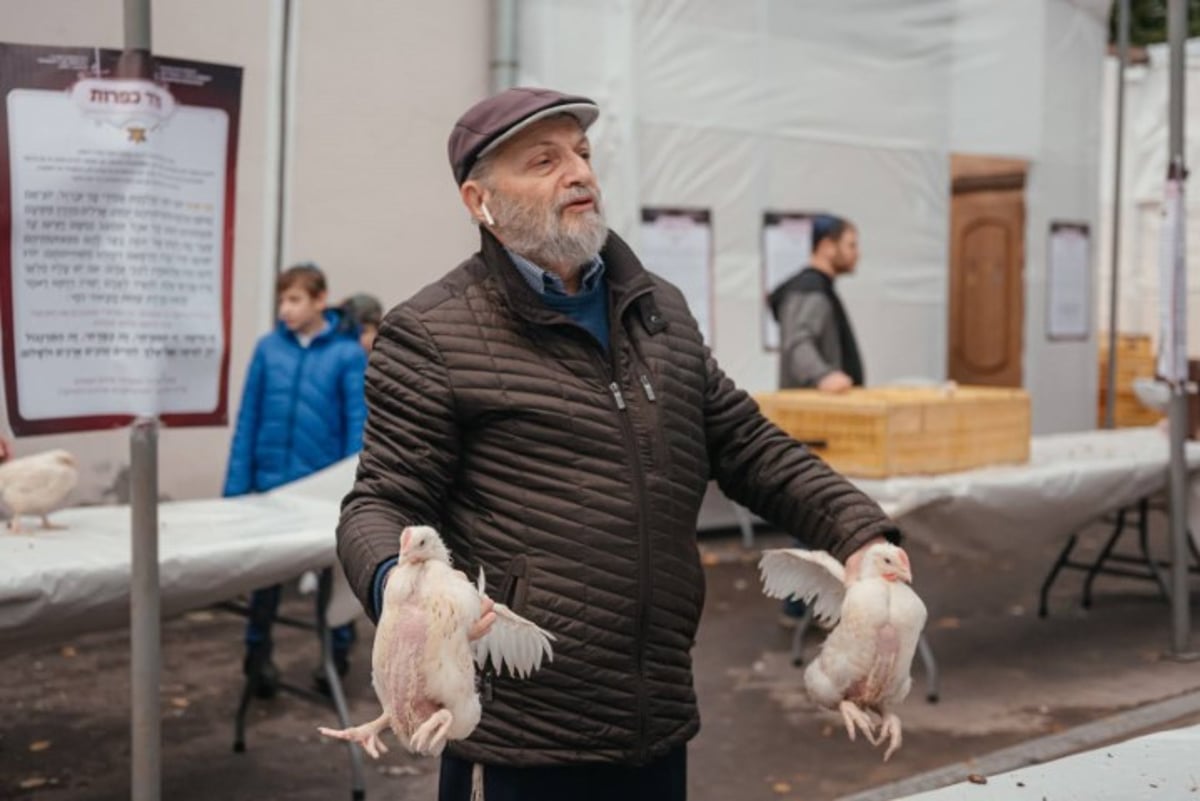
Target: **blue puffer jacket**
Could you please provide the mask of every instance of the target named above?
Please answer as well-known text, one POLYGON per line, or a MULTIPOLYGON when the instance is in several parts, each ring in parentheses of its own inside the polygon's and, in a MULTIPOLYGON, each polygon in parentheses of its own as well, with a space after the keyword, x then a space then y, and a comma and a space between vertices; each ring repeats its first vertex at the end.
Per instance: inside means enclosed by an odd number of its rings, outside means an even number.
POLYGON ((282 323, 258 342, 247 376, 233 440, 224 491, 225 497, 265 491, 311 474, 359 451, 366 414, 364 391, 365 356, 353 327, 342 326, 338 312, 326 311, 329 326, 305 348, 282 323))

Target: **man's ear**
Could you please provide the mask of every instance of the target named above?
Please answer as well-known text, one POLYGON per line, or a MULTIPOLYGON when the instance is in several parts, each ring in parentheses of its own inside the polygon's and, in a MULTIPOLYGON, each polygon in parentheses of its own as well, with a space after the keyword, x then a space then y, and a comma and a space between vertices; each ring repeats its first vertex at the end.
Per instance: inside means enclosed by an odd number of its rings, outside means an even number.
POLYGON ((460 188, 460 196, 464 204, 473 218, 481 223, 487 223, 488 215, 483 209, 485 197, 484 190, 477 181, 467 180, 460 188))

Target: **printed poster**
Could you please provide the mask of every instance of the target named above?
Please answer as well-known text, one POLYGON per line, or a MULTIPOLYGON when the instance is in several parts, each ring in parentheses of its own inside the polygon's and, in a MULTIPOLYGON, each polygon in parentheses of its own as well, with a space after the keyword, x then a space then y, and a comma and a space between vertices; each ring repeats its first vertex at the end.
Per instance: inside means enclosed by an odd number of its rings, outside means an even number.
POLYGON ((226 423, 235 179, 241 68, 155 57, 142 78, 117 76, 119 50, 0 44, 0 314, 2 321, 4 380, 9 421, 15 435, 119 427, 140 415, 160 417, 168 426, 218 425, 226 423))

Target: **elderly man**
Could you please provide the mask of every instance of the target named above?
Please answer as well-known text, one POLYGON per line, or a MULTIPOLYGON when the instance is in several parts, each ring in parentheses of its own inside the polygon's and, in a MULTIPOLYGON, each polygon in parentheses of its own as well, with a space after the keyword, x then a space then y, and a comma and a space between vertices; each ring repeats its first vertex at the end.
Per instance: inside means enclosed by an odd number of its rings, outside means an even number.
POLYGON ((862 547, 899 533, 874 503, 761 416, 753 400, 725 376, 708 350, 679 290, 644 269, 628 245, 607 229, 586 131, 600 111, 590 99, 519 87, 484 100, 465 112, 450 134, 449 158, 463 204, 481 229, 480 251, 385 316, 367 373, 368 420, 356 484, 345 501, 338 533, 340 559, 363 605, 374 616, 405 525, 430 524, 442 530, 457 565, 472 575, 485 568, 489 594, 556 635, 554 661, 525 682, 486 673, 482 678, 483 719, 471 738, 451 745, 441 764, 441 801, 466 801, 481 771, 485 799, 684 799, 686 791, 686 744, 700 728, 690 656, 704 600, 704 578, 694 533, 698 512, 710 475, 733 498, 773 523, 842 559, 854 570, 862 547))

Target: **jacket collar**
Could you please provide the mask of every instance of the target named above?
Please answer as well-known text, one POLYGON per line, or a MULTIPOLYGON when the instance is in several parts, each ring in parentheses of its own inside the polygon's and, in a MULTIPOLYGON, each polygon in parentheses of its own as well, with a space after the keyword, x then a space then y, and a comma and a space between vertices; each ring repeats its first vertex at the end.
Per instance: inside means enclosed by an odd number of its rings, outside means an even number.
MULTIPOLYGON (((498 283, 513 309, 521 316, 533 322, 546 324, 562 321, 563 315, 547 306, 519 273, 504 247, 490 231, 481 227, 481 243, 480 254, 491 275, 497 276, 498 283)), ((614 308, 621 315, 630 303, 653 290, 653 282, 630 247, 617 235, 610 231, 600 255, 604 262, 614 308)), ((655 318, 659 316, 656 308, 653 312, 655 318)))
MULTIPOLYGON (((357 334, 351 332, 344 326, 342 314, 335 309, 327 309, 322 313, 327 326, 311 340, 310 345, 337 337, 350 335, 357 339, 357 334)), ((292 341, 299 342, 298 337, 281 321, 277 321, 276 329, 279 334, 292 341)))

